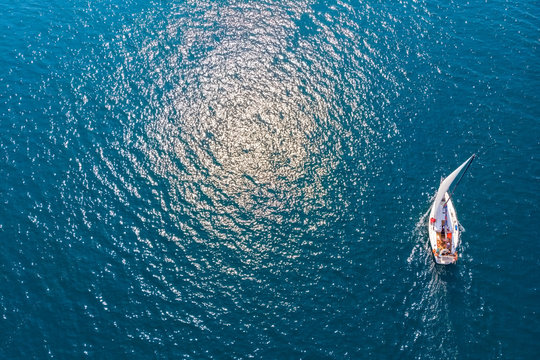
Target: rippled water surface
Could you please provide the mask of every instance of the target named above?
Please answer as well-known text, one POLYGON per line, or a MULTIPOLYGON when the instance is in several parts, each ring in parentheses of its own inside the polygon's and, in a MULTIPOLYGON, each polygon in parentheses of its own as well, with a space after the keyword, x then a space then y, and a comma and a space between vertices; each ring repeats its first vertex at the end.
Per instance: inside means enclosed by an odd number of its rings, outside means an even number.
POLYGON ((225 358, 474 358, 535 359, 540 353, 539 252, 534 234, 539 213, 540 147, 540 5, 534 1, 265 1, 0 1, 0 359, 55 358, 225 358), (426 215, 439 181, 473 153, 480 155, 454 196, 464 233, 458 265, 436 267, 427 244, 426 215))

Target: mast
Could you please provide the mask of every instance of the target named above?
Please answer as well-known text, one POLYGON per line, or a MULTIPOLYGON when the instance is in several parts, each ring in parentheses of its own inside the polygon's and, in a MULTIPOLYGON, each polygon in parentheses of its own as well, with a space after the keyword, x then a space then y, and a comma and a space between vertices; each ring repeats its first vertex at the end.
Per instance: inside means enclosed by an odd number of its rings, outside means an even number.
POLYGON ((472 163, 476 156, 476 154, 473 154, 468 161, 468 163, 465 168, 460 177, 454 186, 454 187, 448 197, 448 198, 444 204, 445 205, 450 200, 458 185, 462 179, 465 174, 472 163))
POLYGON ((440 204, 444 197, 444 196, 456 178, 461 174, 463 169, 469 165, 473 159, 474 159, 475 155, 473 155, 463 163, 448 176, 442 181, 440 185, 435 198, 430 216, 434 218, 435 211, 440 204))

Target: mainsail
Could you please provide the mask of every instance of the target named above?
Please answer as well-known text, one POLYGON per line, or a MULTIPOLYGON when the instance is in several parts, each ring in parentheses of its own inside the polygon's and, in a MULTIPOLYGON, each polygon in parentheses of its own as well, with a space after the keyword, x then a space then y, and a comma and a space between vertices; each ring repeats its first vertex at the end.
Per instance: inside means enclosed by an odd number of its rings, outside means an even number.
POLYGON ((445 194, 448 190, 456 178, 467 165, 474 160, 475 156, 474 154, 455 170, 446 178, 442 181, 439 187, 431 212, 431 217, 433 217, 443 198, 445 194))

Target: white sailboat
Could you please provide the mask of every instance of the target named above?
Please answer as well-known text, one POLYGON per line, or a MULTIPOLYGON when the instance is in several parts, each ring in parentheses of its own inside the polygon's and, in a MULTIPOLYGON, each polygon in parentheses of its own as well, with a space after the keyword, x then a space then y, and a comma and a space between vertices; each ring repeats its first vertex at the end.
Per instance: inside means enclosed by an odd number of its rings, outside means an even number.
POLYGON ((455 208, 451 199, 452 194, 448 194, 448 190, 453 183, 457 185, 476 156, 474 154, 455 170, 446 178, 442 180, 430 212, 428 227, 430 243, 436 263, 446 265, 456 263, 458 256, 457 249, 460 243, 460 228, 455 208), (456 181, 454 180, 461 174, 461 177, 456 181))

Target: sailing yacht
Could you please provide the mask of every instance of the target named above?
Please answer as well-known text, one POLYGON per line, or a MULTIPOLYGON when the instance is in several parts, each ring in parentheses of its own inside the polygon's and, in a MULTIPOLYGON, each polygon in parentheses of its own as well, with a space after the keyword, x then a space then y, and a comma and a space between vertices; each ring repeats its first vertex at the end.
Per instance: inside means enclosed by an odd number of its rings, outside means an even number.
POLYGON ((436 263, 446 265, 455 263, 458 258, 458 254, 457 249, 460 244, 460 228, 455 208, 452 199, 452 194, 466 172, 476 155, 474 153, 470 158, 463 163, 446 178, 442 180, 438 190, 430 212, 428 227, 430 243, 436 263), (454 187, 450 195, 448 192, 449 188, 455 183, 454 187), (460 174, 459 180, 455 181, 460 174))

